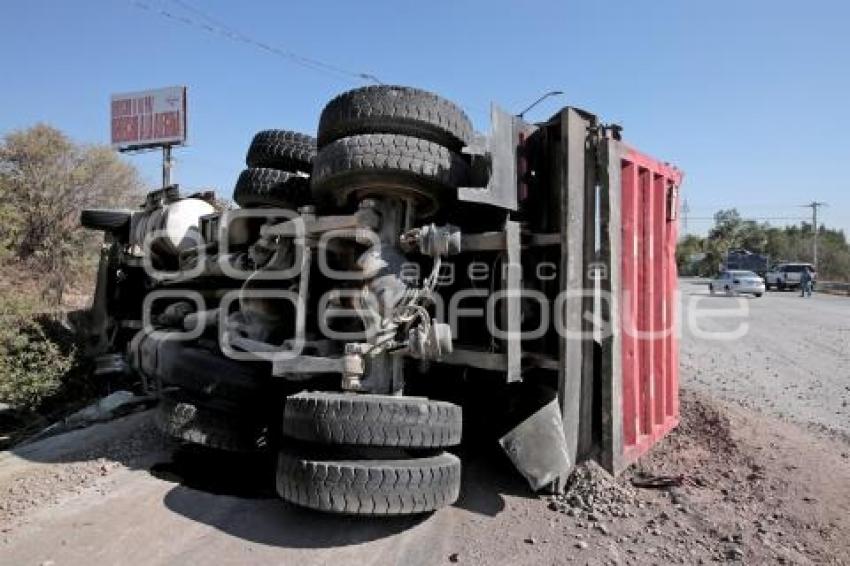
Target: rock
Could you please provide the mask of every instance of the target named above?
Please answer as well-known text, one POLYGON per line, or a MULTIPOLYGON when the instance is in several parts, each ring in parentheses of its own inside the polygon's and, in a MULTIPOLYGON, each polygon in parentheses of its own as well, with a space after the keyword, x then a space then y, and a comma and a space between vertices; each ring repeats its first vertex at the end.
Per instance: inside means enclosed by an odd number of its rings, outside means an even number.
POLYGON ((609 531, 607 527, 602 523, 598 523, 595 525, 595 529, 605 536, 609 535, 609 531))
POLYGON ((532 537, 527 537, 529 538, 524 539, 524 541, 526 544, 530 544, 532 545, 536 544, 536 540, 532 537))
POLYGON ((580 540, 575 543, 575 547, 580 549, 584 549, 588 548, 588 544, 586 541, 580 540))
POLYGON ((458 553, 451 553, 448 558, 450 562, 455 563, 457 563, 459 559, 459 557, 458 553))

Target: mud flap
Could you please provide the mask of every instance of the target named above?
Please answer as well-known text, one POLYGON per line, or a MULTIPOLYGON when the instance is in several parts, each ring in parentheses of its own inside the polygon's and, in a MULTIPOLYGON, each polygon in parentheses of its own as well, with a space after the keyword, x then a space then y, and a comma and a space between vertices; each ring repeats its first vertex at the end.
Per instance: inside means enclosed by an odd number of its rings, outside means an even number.
POLYGON ((553 399, 498 440, 500 444, 518 471, 528 482, 534 491, 539 491, 549 486, 553 486, 556 480, 565 479, 573 464, 569 456, 560 409, 557 399, 553 399))

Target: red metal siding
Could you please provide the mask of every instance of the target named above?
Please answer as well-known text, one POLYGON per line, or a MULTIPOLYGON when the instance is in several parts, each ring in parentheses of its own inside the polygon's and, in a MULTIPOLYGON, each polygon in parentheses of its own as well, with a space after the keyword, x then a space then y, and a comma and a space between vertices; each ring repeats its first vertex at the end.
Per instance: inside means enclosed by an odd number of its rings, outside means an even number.
POLYGON ((621 201, 622 255, 621 325, 622 363, 623 459, 626 464, 635 461, 678 423, 678 342, 675 333, 677 280, 675 249, 678 232, 676 212, 678 188, 681 181, 681 172, 629 148, 621 162, 622 188, 621 201))

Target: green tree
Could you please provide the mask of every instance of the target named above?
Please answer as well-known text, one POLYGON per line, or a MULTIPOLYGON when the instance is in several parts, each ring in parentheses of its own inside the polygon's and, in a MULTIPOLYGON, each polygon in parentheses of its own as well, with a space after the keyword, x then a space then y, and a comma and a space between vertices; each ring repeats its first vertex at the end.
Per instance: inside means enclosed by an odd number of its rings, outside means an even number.
MULTIPOLYGON (((812 225, 804 222, 799 225, 776 227, 742 218, 736 209, 719 210, 714 216, 715 224, 704 238, 692 235, 682 238, 677 247, 677 265, 683 270, 685 259, 697 251, 707 254, 697 269, 699 275, 714 275, 728 250, 742 248, 754 252, 768 255, 774 264, 784 261, 812 262, 814 231, 812 225)), ((832 280, 845 281, 850 280, 850 249, 843 231, 829 229, 822 225, 818 229, 818 241, 819 255, 818 267, 820 280, 832 280)))

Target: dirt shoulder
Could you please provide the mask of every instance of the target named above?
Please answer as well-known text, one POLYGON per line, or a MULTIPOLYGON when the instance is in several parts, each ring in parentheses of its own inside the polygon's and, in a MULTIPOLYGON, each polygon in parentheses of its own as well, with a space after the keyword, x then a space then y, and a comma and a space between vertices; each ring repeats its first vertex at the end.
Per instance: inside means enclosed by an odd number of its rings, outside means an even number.
POLYGON ((7 533, 26 522, 33 513, 42 508, 60 504, 82 493, 88 488, 97 486, 100 480, 122 469, 147 467, 166 446, 153 425, 151 410, 108 422, 73 431, 0 453, 0 532, 7 533))
POLYGON ((470 517, 462 522, 453 542, 458 562, 497 564, 663 564, 667 563, 698 564, 716 561, 738 561, 749 564, 771 564, 850 563, 850 444, 816 436, 799 426, 760 415, 700 393, 682 392, 682 424, 647 457, 616 482, 592 467, 584 469, 576 487, 565 496, 538 501, 506 496, 504 512, 486 520, 470 517), (674 485, 658 489, 636 488, 631 482, 662 477, 674 485))

